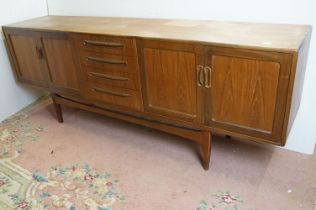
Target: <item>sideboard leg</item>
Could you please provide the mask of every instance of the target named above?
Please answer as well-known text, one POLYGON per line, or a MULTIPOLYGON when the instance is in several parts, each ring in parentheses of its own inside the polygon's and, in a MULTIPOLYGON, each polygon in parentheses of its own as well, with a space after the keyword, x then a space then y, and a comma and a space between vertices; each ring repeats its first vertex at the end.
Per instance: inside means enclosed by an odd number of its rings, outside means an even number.
POLYGON ((204 169, 207 170, 208 170, 210 161, 211 148, 212 140, 211 132, 207 131, 201 131, 201 139, 200 143, 202 151, 202 164, 204 169))
POLYGON ((52 99, 54 107, 58 122, 63 123, 63 117, 62 112, 61 105, 56 102, 56 95, 54 94, 52 94, 52 99))

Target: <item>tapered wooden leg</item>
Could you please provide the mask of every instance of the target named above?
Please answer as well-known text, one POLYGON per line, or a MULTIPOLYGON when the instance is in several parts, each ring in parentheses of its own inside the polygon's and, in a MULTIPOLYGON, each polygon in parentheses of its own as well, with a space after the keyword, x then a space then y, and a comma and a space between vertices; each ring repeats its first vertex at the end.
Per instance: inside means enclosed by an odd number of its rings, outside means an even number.
POLYGON ((212 140, 211 132, 207 131, 202 131, 201 136, 200 142, 202 153, 201 152, 202 158, 202 164, 204 169, 207 170, 208 170, 210 161, 211 148, 212 140))
POLYGON ((56 102, 56 95, 54 94, 52 94, 52 98, 54 107, 58 122, 63 123, 63 117, 62 112, 61 105, 56 102))

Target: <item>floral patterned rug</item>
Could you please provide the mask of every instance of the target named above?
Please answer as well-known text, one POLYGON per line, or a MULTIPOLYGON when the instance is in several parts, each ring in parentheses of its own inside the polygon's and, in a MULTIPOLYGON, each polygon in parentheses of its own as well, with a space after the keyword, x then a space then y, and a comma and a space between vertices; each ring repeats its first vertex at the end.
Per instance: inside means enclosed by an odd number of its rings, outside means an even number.
MULTIPOLYGON (((241 210, 240 206, 243 202, 239 195, 237 196, 233 195, 228 191, 218 191, 217 193, 212 195, 210 200, 212 200, 213 201, 209 204, 204 200, 201 201, 199 206, 198 209, 199 210, 241 210)), ((258 210, 260 209, 254 208, 249 208, 246 210, 258 210)))
POLYGON ((29 210, 59 209, 59 208, 72 210, 79 209, 90 209, 107 210, 116 203, 124 201, 125 196, 118 193, 115 188, 119 181, 112 178, 110 173, 106 172, 99 173, 93 169, 88 165, 75 164, 69 167, 53 166, 47 169, 45 174, 38 170, 32 172, 15 163, 14 160, 23 153, 23 145, 28 143, 28 141, 36 141, 43 140, 40 133, 46 131, 45 126, 32 124, 30 117, 27 113, 31 111, 28 109, 11 117, 0 124, 0 210, 24 209, 29 210))
MULTIPOLYGON (((180 151, 166 154, 156 145, 164 143, 157 140, 160 138, 178 141, 179 138, 171 136, 154 131, 116 121, 111 125, 111 121, 90 113, 69 109, 65 109, 65 124, 58 124, 53 115, 49 99, 46 98, 38 102, 4 121, 0 125, 0 210, 17 210, 21 209, 30 210, 62 209, 77 210, 152 209, 176 209, 219 210, 260 210, 249 205, 260 205, 263 209, 267 207, 260 202, 256 202, 248 191, 240 190, 247 196, 249 202, 236 194, 238 190, 243 188, 238 181, 242 181, 238 174, 224 177, 222 173, 209 174, 201 169, 199 163, 189 154, 188 158, 182 155, 189 151, 180 151), (222 181, 236 185, 234 193, 221 188, 222 181), (95 136, 104 137, 102 126, 107 126, 109 135, 104 143, 98 140, 95 136), (160 166, 155 152, 158 147, 157 153, 167 157, 160 166), (145 142, 141 143, 136 140, 139 135, 144 135, 145 142), (124 141, 132 142, 129 149, 124 147, 124 141), (142 144, 147 145, 148 150, 138 149, 142 144), (100 124, 96 130, 91 130, 92 125, 100 124), (188 162, 181 167, 181 158, 188 162), (86 120, 86 124, 74 123, 86 120), (180 183, 177 179, 184 179, 180 183), (136 130, 136 136, 132 133, 136 130), (82 135, 88 135, 81 139, 82 135), (68 120, 73 123, 67 124, 68 120)), ((278 207, 276 202, 275 210, 288 209, 298 210, 296 207, 292 208, 282 204, 278 207)), ((185 150, 192 148, 192 143, 188 143, 187 147, 181 148, 185 150)), ((314 190, 308 196, 315 196, 314 190)), ((250 183, 252 188, 258 183, 250 183)), ((216 166, 212 166, 210 170, 215 170, 216 166)), ((226 169, 226 173, 231 173, 230 169, 226 169)), ((266 195, 263 199, 270 200, 266 195)), ((249 185, 250 180, 245 185, 249 185)))

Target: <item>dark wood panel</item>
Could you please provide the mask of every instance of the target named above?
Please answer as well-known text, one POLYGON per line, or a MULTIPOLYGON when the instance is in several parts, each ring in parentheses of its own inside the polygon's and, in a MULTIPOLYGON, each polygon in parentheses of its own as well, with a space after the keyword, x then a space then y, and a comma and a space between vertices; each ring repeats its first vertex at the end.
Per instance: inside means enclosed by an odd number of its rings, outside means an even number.
POLYGON ((194 53, 172 50, 145 48, 143 49, 144 61, 144 67, 146 83, 147 102, 149 107, 152 111, 167 115, 175 115, 179 117, 191 119, 197 118, 198 112, 197 96, 196 73, 196 58, 194 53))
POLYGON ((264 61, 245 59, 223 56, 212 56, 212 120, 237 126, 246 127, 265 132, 271 133, 273 128, 273 123, 275 111, 276 99, 279 75, 280 67, 280 63, 264 61))
POLYGON ((129 74, 122 72, 116 72, 114 71, 106 73, 103 72, 103 69, 91 68, 85 68, 85 73, 88 81, 91 82, 98 84, 105 84, 117 87, 120 87, 135 90, 139 90, 138 78, 136 74, 129 74))
POLYGON ((47 63, 48 67, 48 71, 50 76, 50 79, 54 87, 57 87, 75 91, 79 91, 79 83, 78 78, 77 67, 74 60, 72 52, 72 47, 67 35, 65 34, 52 33, 41 38, 43 49, 45 53, 45 59, 47 63))
POLYGON ((98 83, 93 82, 89 82, 85 84, 84 91, 84 97, 88 99, 98 103, 102 106, 102 104, 115 106, 119 108, 124 108, 137 110, 141 110, 142 108, 142 99, 139 91, 136 91, 122 88, 118 88, 110 85, 106 85, 98 83))
POLYGON ((242 49, 235 49, 215 47, 209 47, 209 52, 207 62, 208 66, 212 67, 212 87, 205 92, 206 104, 205 114, 207 124, 214 129, 224 130, 262 139, 279 145, 283 145, 285 140, 282 134, 285 117, 285 112, 292 58, 291 54, 272 52, 268 53, 264 51, 254 51, 242 49), (220 82, 220 84, 214 86, 215 82, 220 82), (213 64, 219 66, 214 69, 213 64), (220 81, 215 81, 217 76, 220 81), (220 102, 225 98, 225 103, 220 102), (228 90, 223 92, 223 88, 228 90), (217 93, 220 88, 221 93, 217 93))
POLYGON ((38 46, 36 42, 36 34, 24 35, 26 34, 11 34, 10 38, 14 51, 18 66, 18 76, 23 80, 28 80, 33 82, 36 83, 45 81, 45 76, 42 70, 42 65, 40 48, 38 46))
POLYGON ((103 73, 108 73, 123 72, 131 74, 136 73, 137 73, 139 68, 138 66, 138 62, 137 57, 120 55, 104 53, 98 53, 85 51, 79 51, 81 64, 84 67, 103 69, 103 73))

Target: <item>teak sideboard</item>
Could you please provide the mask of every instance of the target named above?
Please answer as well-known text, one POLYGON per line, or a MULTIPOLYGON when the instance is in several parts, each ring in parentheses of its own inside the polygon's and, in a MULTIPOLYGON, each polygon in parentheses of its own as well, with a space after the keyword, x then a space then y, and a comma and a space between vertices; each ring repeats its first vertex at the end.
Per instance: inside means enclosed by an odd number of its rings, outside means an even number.
POLYGON ((123 18, 46 16, 10 25, 3 27, 7 48, 16 77, 18 81, 40 87, 51 92, 57 116, 59 122, 63 122, 61 104, 98 113, 115 118, 146 126, 196 141, 201 145, 202 165, 207 170, 209 166, 211 147, 211 132, 238 137, 242 139, 284 146, 299 107, 311 32, 311 26, 228 22, 123 18))

